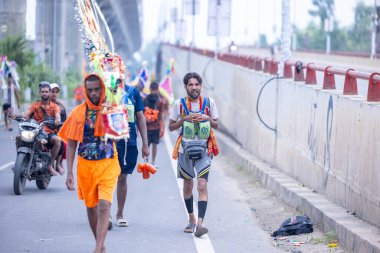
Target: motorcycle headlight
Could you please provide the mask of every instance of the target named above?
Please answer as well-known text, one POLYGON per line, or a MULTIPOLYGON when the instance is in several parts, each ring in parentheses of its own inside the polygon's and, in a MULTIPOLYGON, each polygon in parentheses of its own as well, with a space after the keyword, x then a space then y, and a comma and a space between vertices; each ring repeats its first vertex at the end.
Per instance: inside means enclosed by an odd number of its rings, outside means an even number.
POLYGON ((21 134, 21 140, 27 142, 33 142, 35 135, 36 135, 34 131, 22 131, 21 134))

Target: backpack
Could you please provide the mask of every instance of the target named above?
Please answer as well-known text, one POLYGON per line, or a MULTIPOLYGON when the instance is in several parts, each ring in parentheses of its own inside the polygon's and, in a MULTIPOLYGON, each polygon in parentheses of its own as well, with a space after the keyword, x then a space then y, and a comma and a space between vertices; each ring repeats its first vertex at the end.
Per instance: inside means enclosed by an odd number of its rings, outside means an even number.
MULTIPOLYGON (((190 141, 182 141, 183 151, 184 149, 184 154, 187 159, 194 160, 198 160, 203 158, 207 153, 207 144, 205 141, 199 140, 192 140, 190 141)), ((203 103, 200 112, 203 114, 208 114, 209 103, 210 103, 208 98, 204 97, 203 103)), ((182 114, 182 110, 184 111, 185 115, 189 115, 191 111, 187 108, 185 98, 181 98, 180 111, 181 115, 182 114)), ((182 131, 184 131, 184 127, 182 127, 182 131)))
POLYGON ((157 105, 160 100, 159 96, 150 94, 150 95, 147 96, 144 101, 145 108, 144 109, 144 116, 149 124, 157 121, 158 120, 159 112, 157 105))
POLYGON ((274 232, 273 231, 272 237, 283 236, 295 235, 308 233, 312 233, 313 231, 313 225, 310 220, 309 216, 303 215, 305 216, 294 216, 290 218, 289 218, 283 222, 279 229, 274 232))

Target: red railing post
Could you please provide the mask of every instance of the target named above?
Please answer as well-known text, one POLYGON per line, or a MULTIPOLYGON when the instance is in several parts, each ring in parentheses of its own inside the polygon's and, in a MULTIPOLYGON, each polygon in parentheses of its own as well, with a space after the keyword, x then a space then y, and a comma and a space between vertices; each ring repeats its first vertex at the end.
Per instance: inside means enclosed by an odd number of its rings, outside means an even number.
POLYGON ((369 83, 367 97, 367 101, 372 102, 379 102, 380 100, 380 83, 379 83, 374 80, 374 76, 378 75, 379 77, 380 75, 380 73, 374 72, 376 73, 372 73, 369 78, 369 83))
POLYGON ((323 89, 336 89, 335 84, 335 78, 333 73, 331 72, 329 72, 329 68, 331 68, 331 66, 326 66, 324 72, 323 89))
POLYGON ((250 69, 254 69, 255 67, 255 57, 253 56, 249 56, 248 59, 249 64, 248 65, 249 70, 250 69))
POLYGON ((295 64, 294 77, 294 81, 305 81, 304 72, 302 65, 302 62, 297 61, 295 64), (300 68, 299 72, 297 72, 297 66, 299 65, 301 66, 299 66, 300 68))
POLYGON ((278 62, 274 59, 272 59, 271 64, 270 74, 272 75, 276 75, 278 72, 278 62))
POLYGON ((293 76, 292 70, 292 66, 290 65, 288 61, 285 61, 284 66, 284 78, 292 78, 293 76))
POLYGON ((358 94, 357 85, 357 79, 354 77, 350 75, 349 76, 349 71, 356 71, 353 69, 348 69, 346 72, 345 77, 343 93, 343 95, 356 95, 358 94))
POLYGON ((264 73, 270 73, 271 69, 271 61, 267 58, 265 58, 264 61, 264 73))
POLYGON ((308 65, 307 63, 306 72, 306 77, 305 84, 310 84, 308 85, 317 84, 316 77, 316 71, 309 66, 313 64, 314 63, 309 63, 308 65))
POLYGON ((255 69, 257 71, 261 71, 263 70, 262 63, 262 59, 259 57, 256 58, 255 69))

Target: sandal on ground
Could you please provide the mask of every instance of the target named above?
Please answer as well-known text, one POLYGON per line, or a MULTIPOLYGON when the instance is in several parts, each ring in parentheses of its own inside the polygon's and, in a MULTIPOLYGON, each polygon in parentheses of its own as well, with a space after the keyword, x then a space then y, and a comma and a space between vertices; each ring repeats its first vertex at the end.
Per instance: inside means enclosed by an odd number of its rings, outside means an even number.
POLYGON ((122 218, 118 218, 120 219, 117 219, 117 226, 120 227, 128 227, 128 223, 126 219, 122 218))
POLYGON ((195 232, 196 224, 189 223, 184 230, 185 233, 193 233, 195 232))
POLYGON ((208 229, 202 226, 198 226, 197 225, 196 230, 194 234, 194 236, 199 237, 200 237, 208 233, 208 229))

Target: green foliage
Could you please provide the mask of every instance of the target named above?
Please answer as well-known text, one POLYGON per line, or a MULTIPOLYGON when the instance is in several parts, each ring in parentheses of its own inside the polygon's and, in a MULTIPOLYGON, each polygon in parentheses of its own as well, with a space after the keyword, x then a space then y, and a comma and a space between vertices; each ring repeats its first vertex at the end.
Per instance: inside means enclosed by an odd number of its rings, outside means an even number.
POLYGON ((17 36, 7 35, 4 39, 0 41, 0 55, 7 55, 9 61, 15 61, 18 65, 18 66, 22 71, 25 66, 32 64, 34 60, 34 54, 28 47, 28 43, 26 39, 22 36, 21 35, 17 36))
POLYGON ((63 81, 65 85, 66 85, 70 88, 74 88, 79 85, 82 84, 83 78, 81 74, 78 71, 72 70, 65 74, 64 81, 63 81))
POLYGON ((320 30, 323 30, 324 28, 325 20, 329 18, 329 16, 332 16, 333 14, 334 0, 312 0, 312 4, 318 9, 310 10, 309 9, 309 14, 312 16, 321 18, 320 19, 320 30))
MULTIPOLYGON (((347 27, 340 27, 338 23, 334 21, 334 28, 332 32, 330 32, 331 42, 331 51, 338 51, 370 52, 371 44, 370 46, 371 36, 371 19, 372 7, 368 6, 361 2, 359 2, 355 8, 355 16, 354 25, 347 27)), ((312 0, 314 6, 315 6, 319 9, 310 11, 308 12, 313 16, 319 16, 321 20, 320 28, 314 22, 310 22, 306 28, 301 30, 296 30, 298 48, 304 50, 317 50, 324 51, 326 46, 326 34, 323 28, 323 23, 327 16, 326 8, 330 8, 334 5, 334 0, 312 0)))
POLYGON ((371 37, 371 23, 372 25, 371 15, 374 7, 365 6, 363 2, 359 2, 355 9, 354 23, 348 32, 350 39, 350 46, 353 50, 358 51, 365 51, 369 52, 371 47, 370 39, 371 37))
POLYGON ((297 44, 300 49, 306 49, 323 50, 325 46, 325 42, 326 38, 325 33, 321 32, 321 31, 317 25, 313 22, 309 22, 309 23, 305 29, 299 31, 297 35, 297 44))
MULTIPOLYGON (((17 64, 17 70, 19 74, 20 78, 20 84, 22 92, 25 88, 30 87, 32 91, 32 99, 35 99, 39 97, 39 93, 38 86, 39 82, 45 80, 51 82, 58 82, 58 77, 53 71, 50 67, 43 63, 35 63, 35 55, 29 47, 28 42, 23 36, 15 36, 9 35, 0 41, 0 55, 7 55, 8 61, 15 61, 17 64)), ((21 95, 23 94, 21 91, 21 95)))
POLYGON ((311 238, 310 243, 317 244, 322 243, 328 245, 326 244, 336 243, 337 241, 337 236, 335 232, 331 231, 326 233, 321 237, 317 238, 311 238))
POLYGON ((21 85, 22 89, 25 89, 26 87, 30 87, 32 92, 32 100, 39 98, 39 91, 38 84, 42 81, 47 81, 51 83, 54 82, 58 82, 59 78, 53 71, 49 66, 43 63, 36 64, 32 64, 28 65, 25 67, 23 72, 21 76, 21 85))

